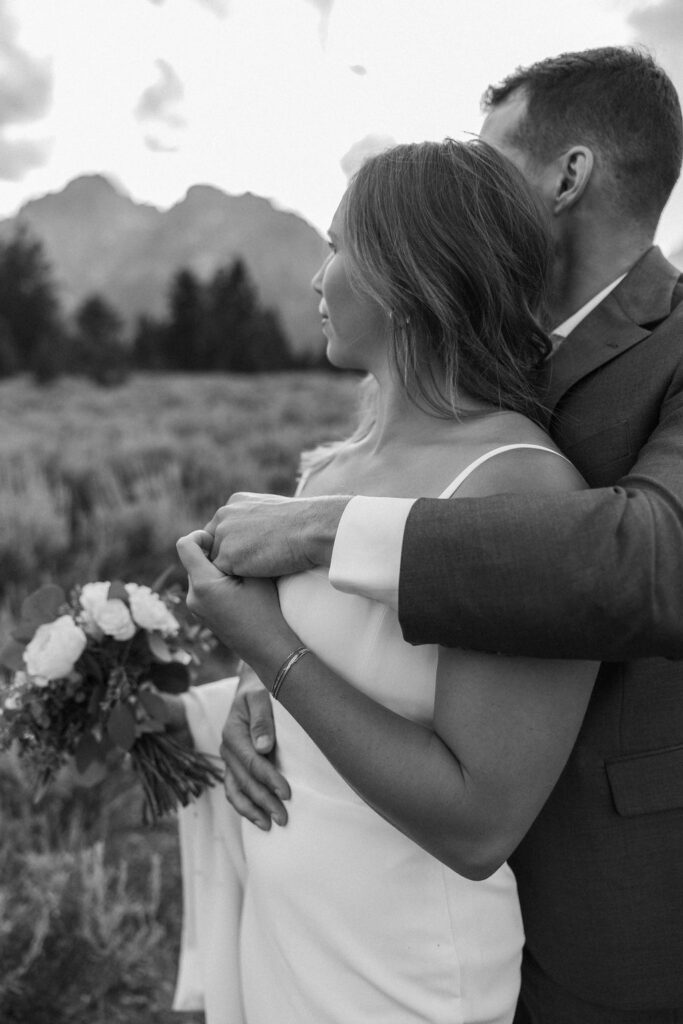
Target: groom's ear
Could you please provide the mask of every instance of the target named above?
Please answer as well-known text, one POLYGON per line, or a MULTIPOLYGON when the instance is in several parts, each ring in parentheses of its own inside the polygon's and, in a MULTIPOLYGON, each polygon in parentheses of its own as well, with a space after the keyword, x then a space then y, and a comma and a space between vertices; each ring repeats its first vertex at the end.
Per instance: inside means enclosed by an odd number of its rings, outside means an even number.
POLYGON ((584 146, 575 146, 568 150, 558 161, 556 188, 553 203, 553 213, 557 214, 566 211, 578 202, 584 193, 593 173, 595 162, 593 151, 589 148, 584 146))

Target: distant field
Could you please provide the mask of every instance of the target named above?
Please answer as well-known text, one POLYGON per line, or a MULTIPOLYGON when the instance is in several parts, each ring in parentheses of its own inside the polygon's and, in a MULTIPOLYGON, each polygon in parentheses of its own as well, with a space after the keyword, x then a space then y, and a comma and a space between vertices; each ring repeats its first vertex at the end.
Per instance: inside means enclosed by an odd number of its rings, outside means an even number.
POLYGON ((292 493, 300 450, 345 435, 354 416, 356 381, 351 377, 322 372, 235 377, 223 375, 138 375, 120 389, 104 390, 77 379, 63 379, 46 389, 36 388, 28 379, 16 378, 0 382, 0 604, 15 610, 21 597, 44 580, 55 580, 67 586, 77 580, 124 576, 150 580, 175 559, 174 541, 182 533, 203 523, 233 491, 242 489, 292 493))
MULTIPOLYGON (((10 625, 20 599, 43 579, 65 584, 99 578, 151 579, 174 561, 176 536, 205 521, 236 488, 292 493, 299 450, 345 434, 354 415, 356 383, 352 378, 309 373, 266 377, 184 376, 138 376, 121 389, 106 391, 76 380, 64 380, 43 391, 21 378, 0 383, 0 639, 10 625)), ((92 790, 76 788, 67 773, 36 805, 20 767, 11 754, 0 755, 0 1021, 10 1024, 201 1024, 203 1013, 177 1015, 170 1012, 180 938, 181 886, 176 823, 171 819, 153 828, 141 827, 140 792, 129 772, 114 773, 92 790)))

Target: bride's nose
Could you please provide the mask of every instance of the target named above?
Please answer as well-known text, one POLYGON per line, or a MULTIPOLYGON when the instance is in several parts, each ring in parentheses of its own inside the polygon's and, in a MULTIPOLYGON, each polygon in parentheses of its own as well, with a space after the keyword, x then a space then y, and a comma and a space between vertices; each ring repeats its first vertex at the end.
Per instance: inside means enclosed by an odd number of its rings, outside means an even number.
POLYGON ((311 284, 313 289, 318 295, 322 295, 322 285, 323 273, 325 265, 325 261, 320 267, 312 279, 311 284))

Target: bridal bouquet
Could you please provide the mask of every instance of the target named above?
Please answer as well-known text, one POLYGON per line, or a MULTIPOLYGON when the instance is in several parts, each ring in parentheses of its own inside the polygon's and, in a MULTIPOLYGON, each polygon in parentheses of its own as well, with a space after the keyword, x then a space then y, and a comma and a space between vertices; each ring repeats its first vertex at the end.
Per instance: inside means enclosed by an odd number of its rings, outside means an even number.
POLYGON ((165 731, 166 706, 158 691, 179 692, 187 688, 190 667, 210 647, 208 631, 177 616, 182 599, 179 593, 169 589, 158 592, 141 584, 101 581, 78 586, 68 597, 61 588, 47 584, 24 600, 19 625, 0 654, 0 662, 10 670, 9 683, 0 688, 0 749, 14 747, 31 775, 39 794, 64 764, 73 764, 82 784, 91 785, 103 778, 112 762, 128 756, 144 788, 144 819, 154 821, 222 778, 221 772, 207 757, 183 745, 165 731))

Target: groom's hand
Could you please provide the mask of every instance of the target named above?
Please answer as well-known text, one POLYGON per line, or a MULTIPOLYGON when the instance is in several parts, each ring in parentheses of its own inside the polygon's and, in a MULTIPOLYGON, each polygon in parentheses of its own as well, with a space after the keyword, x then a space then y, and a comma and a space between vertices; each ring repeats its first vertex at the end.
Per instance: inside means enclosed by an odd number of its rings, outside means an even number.
POLYGON ((221 507, 204 529, 214 537, 210 557, 216 567, 226 574, 244 577, 277 577, 303 571, 319 565, 329 566, 339 520, 350 498, 345 496, 320 497, 311 499, 287 498, 275 495, 238 492, 230 498, 228 504, 221 507))
POLYGON ((286 779, 277 770, 270 759, 275 746, 275 730, 270 699, 258 679, 245 664, 241 673, 241 679, 222 733, 221 755, 225 763, 224 789, 227 799, 237 812, 264 830, 269 830, 272 820, 281 826, 286 824, 288 815, 283 802, 292 795, 286 779))

